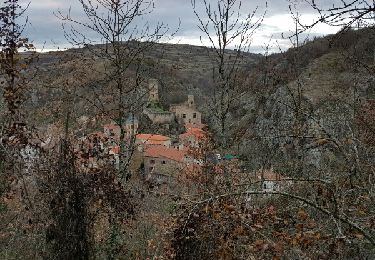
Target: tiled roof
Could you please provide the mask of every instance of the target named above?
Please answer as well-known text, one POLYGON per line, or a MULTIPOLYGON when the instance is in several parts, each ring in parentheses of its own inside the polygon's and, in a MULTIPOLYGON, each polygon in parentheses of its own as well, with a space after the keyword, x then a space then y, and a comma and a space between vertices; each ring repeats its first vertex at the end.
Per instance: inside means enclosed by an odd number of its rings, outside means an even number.
POLYGON ((204 131, 202 129, 198 128, 191 128, 187 130, 187 132, 180 135, 179 136, 180 139, 186 139, 190 137, 194 137, 198 139, 204 138, 206 135, 204 131))
POLYGON ((170 138, 165 136, 153 134, 137 134, 136 137, 136 139, 140 140, 144 140, 149 142, 156 141, 162 142, 171 140, 170 139, 170 138))
POLYGON ((149 146, 145 149, 144 154, 145 157, 150 157, 157 158, 161 157, 169 159, 178 162, 183 162, 186 154, 186 151, 184 151, 166 147, 161 145, 157 145, 153 146, 149 146))
POLYGON ((152 140, 148 140, 145 142, 149 145, 164 145, 164 142, 166 141, 152 140))

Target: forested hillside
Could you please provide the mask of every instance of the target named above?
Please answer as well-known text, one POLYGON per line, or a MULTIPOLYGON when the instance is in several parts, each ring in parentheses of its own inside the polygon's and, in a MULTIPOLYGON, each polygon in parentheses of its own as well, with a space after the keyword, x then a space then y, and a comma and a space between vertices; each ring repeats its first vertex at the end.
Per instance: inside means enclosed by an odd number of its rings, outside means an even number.
POLYGON ((262 24, 264 16, 257 10, 241 17, 241 1, 237 0, 203 2, 200 10, 192 1, 192 9, 202 36, 209 43, 206 47, 164 43, 173 37, 164 24, 146 25, 142 30, 133 22, 150 14, 154 7, 147 1, 81 0, 80 4, 87 19, 77 20, 59 10, 54 14, 64 23, 63 32, 72 49, 39 53, 30 39, 24 38, 23 19, 27 11, 19 1, 4 0, 0 9, 0 109, 0 259, 374 259, 375 252, 375 33, 372 21, 374 11, 367 1, 341 1, 341 5, 326 9, 312 1, 311 8, 318 13, 317 23, 304 26, 293 13, 293 5, 288 6, 297 28, 290 36, 291 49, 255 54, 248 52, 252 38, 262 24), (341 27, 339 33, 305 40, 300 38, 319 23, 341 27), (103 44, 94 45, 89 32, 98 34, 103 44))

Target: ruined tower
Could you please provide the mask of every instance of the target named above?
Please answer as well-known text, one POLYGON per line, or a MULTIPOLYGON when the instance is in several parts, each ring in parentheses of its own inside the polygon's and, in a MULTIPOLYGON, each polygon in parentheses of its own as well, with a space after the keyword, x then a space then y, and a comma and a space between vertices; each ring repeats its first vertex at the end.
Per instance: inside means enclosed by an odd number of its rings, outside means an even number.
POLYGON ((159 84, 157 80, 155 79, 150 79, 149 82, 149 102, 158 102, 159 100, 159 96, 158 92, 159 88, 159 84))

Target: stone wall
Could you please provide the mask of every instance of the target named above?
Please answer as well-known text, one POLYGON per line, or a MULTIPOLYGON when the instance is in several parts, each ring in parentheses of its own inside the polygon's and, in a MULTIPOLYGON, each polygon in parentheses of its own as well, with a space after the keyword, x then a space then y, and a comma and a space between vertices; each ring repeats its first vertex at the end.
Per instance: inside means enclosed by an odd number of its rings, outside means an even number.
POLYGON ((154 179, 163 179, 162 175, 163 176, 165 177, 172 176, 176 171, 177 170, 181 168, 181 164, 175 161, 166 158, 158 157, 157 158, 153 157, 144 157, 144 173, 146 177, 154 179))
POLYGON ((170 123, 174 121, 175 117, 175 116, 173 113, 169 112, 159 112, 153 111, 149 109, 145 108, 143 112, 144 112, 144 114, 148 116, 153 123, 162 124, 170 123))
POLYGON ((171 109, 175 114, 179 122, 195 124, 201 124, 202 122, 202 116, 200 112, 193 108, 183 105, 176 105, 172 107, 171 108, 171 109))

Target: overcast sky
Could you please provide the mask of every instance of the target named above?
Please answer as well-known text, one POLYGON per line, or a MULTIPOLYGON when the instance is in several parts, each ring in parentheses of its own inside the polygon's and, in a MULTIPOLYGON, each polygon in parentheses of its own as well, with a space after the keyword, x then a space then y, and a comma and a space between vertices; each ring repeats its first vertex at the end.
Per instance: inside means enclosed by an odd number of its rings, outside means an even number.
MULTIPOLYGON (((71 6, 73 17, 79 20, 85 18, 82 9, 78 0, 31 0, 29 8, 27 12, 30 24, 27 29, 26 34, 35 44, 39 48, 44 45, 45 49, 67 48, 71 47, 66 40, 61 26, 62 22, 53 14, 59 10, 66 14, 71 6)), ((267 9, 267 12, 261 28, 254 34, 252 44, 251 51, 256 53, 261 52, 264 46, 271 41, 274 50, 276 50, 276 41, 284 49, 290 46, 290 41, 281 38, 282 33, 286 34, 295 28, 289 13, 289 2, 286 0, 272 0, 268 1, 268 7, 265 6, 265 1, 259 0, 242 0, 241 13, 245 14, 250 13, 258 6, 259 9, 257 13, 260 15, 267 9)), ((190 0, 154 0, 155 6, 153 12, 145 17, 140 23, 147 21, 153 26, 158 22, 162 22, 169 25, 171 31, 174 31, 178 26, 180 19, 181 23, 180 27, 174 38, 168 42, 198 45, 202 45, 199 37, 203 35, 197 27, 198 21, 193 12, 190 0)), ((316 19, 317 15, 303 0, 298 5, 298 9, 302 16, 302 20, 308 23, 316 19)), ((336 32, 339 28, 332 28, 325 25, 319 25, 310 31, 310 38, 336 32)), ((320 0, 321 5, 331 6, 334 2, 340 0, 320 0)), ((196 0, 197 4, 197 10, 203 12, 203 6, 198 3, 202 0, 196 0)), ((87 32, 91 38, 98 37, 87 32)), ((26 3, 30 0, 20 0, 26 3)), ((207 0, 213 3, 217 0, 207 0)), ((204 43, 206 43, 205 39, 203 38, 204 43)))

